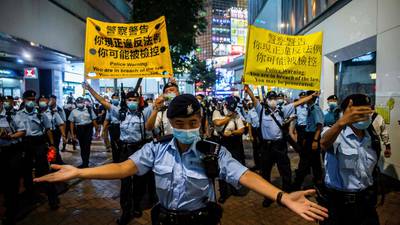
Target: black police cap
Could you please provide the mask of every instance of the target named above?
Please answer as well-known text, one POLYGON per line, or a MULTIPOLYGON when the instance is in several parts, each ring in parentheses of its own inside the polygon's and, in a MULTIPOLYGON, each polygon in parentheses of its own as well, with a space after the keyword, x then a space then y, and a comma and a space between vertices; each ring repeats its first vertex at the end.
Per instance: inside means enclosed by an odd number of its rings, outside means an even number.
POLYGON ((306 92, 307 97, 308 96, 313 94, 317 91, 310 90, 306 92))
POLYGON ((172 87, 176 87, 178 90, 179 88, 177 84, 172 82, 168 82, 163 88, 163 93, 164 93, 166 89, 172 87))
POLYGON ((83 102, 85 99, 82 97, 78 97, 76 100, 76 102, 83 102))
POLYGON ((283 93, 279 92, 281 93, 278 93, 277 97, 281 97, 284 98, 285 97, 283 93))
POLYGON ((58 99, 56 98, 58 97, 52 94, 51 96, 50 94, 50 98, 58 99))
POLYGON ((39 95, 39 96, 38 100, 39 99, 43 98, 48 99, 48 96, 47 96, 43 94, 39 95))
POLYGON ((351 99, 353 103, 353 106, 371 106, 371 98, 368 96, 364 94, 353 94, 348 96, 343 100, 343 101, 341 105, 341 109, 344 111, 347 107, 351 99))
POLYGON ((129 98, 136 97, 140 97, 140 94, 137 92, 131 91, 127 93, 126 96, 127 100, 129 98))
POLYGON ((305 95, 307 94, 303 91, 299 93, 299 97, 307 96, 305 95))
POLYGON ((23 93, 23 98, 28 98, 32 97, 35 98, 36 96, 36 92, 32 90, 28 90, 23 93))
POLYGON ((175 97, 168 106, 167 115, 168 118, 174 118, 179 117, 186 118, 191 116, 199 112, 201 107, 200 104, 194 95, 188 94, 183 94, 175 97))
POLYGON ((276 92, 274 91, 270 91, 267 93, 267 97, 268 99, 272 98, 276 98, 278 96, 276 92))
POLYGON ((329 100, 338 100, 338 97, 335 95, 331 95, 326 99, 329 100))

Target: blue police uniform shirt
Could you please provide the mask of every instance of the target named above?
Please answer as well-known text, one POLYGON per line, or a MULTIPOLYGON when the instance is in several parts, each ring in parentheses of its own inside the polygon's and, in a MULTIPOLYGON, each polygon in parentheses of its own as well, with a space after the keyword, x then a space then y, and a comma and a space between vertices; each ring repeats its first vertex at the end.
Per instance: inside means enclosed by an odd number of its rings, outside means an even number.
POLYGON ((51 130, 54 130, 61 125, 64 124, 64 120, 63 120, 58 112, 52 112, 51 109, 48 108, 45 112, 42 113, 43 116, 47 116, 51 122, 51 130))
POLYGON ((307 124, 305 130, 307 132, 315 132, 318 124, 324 125, 324 116, 322 111, 319 105, 315 104, 313 106, 309 107, 308 112, 307 120, 307 124))
MULTIPOLYGON (((3 109, 0 113, 0 130, 9 134, 16 133, 14 132, 21 131, 25 131, 26 129, 24 124, 22 120, 16 115, 11 115, 11 119, 10 123, 7 119, 6 111, 3 109)), ((20 140, 13 140, 1 139, 0 137, 0 146, 9 146, 18 142, 20 140)))
POLYGON ((298 126, 306 126, 307 124, 307 118, 308 112, 307 105, 304 104, 296 107, 297 123, 298 126))
POLYGON ((51 110, 53 110, 53 112, 57 112, 63 121, 66 122, 67 119, 66 116, 64 109, 56 105, 55 107, 50 109, 51 110))
POLYGON ((255 108, 253 107, 252 109, 248 110, 248 111, 245 115, 245 121, 250 124, 251 124, 252 127, 257 128, 259 127, 259 117, 255 108))
POLYGON ((126 118, 121 122, 119 118, 120 116, 119 107, 112 105, 109 111, 110 113, 110 117, 118 118, 120 122, 120 140, 124 142, 131 143, 138 142, 143 140, 150 139, 152 135, 151 131, 146 131, 145 124, 148 118, 149 113, 144 109, 142 113, 132 112, 128 110, 126 114, 126 118))
MULTIPOLYGON (((258 103, 256 107, 256 110, 258 114, 258 116, 262 115, 261 123, 261 127, 262 135, 264 140, 277 140, 282 139, 282 133, 280 128, 279 127, 270 115, 265 115, 265 108, 264 110, 260 103, 258 103)), ((283 125, 283 120, 287 118, 293 114, 294 112, 294 104, 292 103, 278 108, 273 112, 275 117, 281 125, 282 123, 283 125), (279 110, 283 113, 283 119, 281 115, 280 116, 279 110)))
POLYGON ((39 113, 36 108, 30 112, 28 112, 25 108, 22 110, 18 111, 17 115, 19 119, 21 119, 23 122, 26 128, 26 136, 41 136, 45 134, 45 130, 47 129, 51 129, 52 126, 51 121, 48 116, 41 116, 37 114, 39 113))
MULTIPOLYGON (((373 184, 373 178, 372 174, 378 159, 377 155, 371 144, 371 137, 367 131, 365 131, 365 136, 362 138, 357 137, 349 126, 348 126, 342 130, 333 144, 333 151, 327 151, 324 162, 326 170, 325 181, 327 187, 341 191, 354 192, 360 191, 365 189, 373 184)), ((323 135, 328 130, 332 128, 326 128, 322 134, 323 135)))
POLYGON ((119 106, 111 105, 111 107, 108 111, 107 109, 106 116, 106 120, 110 121, 111 124, 120 124, 119 113, 121 107, 119 106))
POLYGON ((329 109, 324 111, 324 126, 331 126, 337 122, 337 118, 335 118, 335 111, 329 110, 329 109))
MULTIPOLYGON (((215 202, 214 195, 214 191, 211 180, 206 175, 201 159, 202 154, 195 149, 196 144, 199 139, 195 141, 187 151, 181 154, 177 148, 175 138, 171 139, 173 140, 160 143, 156 143, 152 142, 144 145, 142 149, 130 156, 130 160, 134 162, 138 169, 137 175, 143 175, 151 169, 155 173, 156 191, 161 205, 167 209, 176 210, 184 210, 193 211, 205 207, 205 199, 215 202)), ((229 152, 223 147, 220 148, 218 163, 220 170, 219 178, 224 180, 236 187, 240 187, 239 179, 248 169, 233 158, 229 152)))
POLYGON ((85 107, 82 109, 78 109, 80 108, 73 109, 69 116, 68 120, 76 125, 87 125, 93 122, 91 121, 94 120, 97 118, 92 108, 91 110, 90 110, 85 107))

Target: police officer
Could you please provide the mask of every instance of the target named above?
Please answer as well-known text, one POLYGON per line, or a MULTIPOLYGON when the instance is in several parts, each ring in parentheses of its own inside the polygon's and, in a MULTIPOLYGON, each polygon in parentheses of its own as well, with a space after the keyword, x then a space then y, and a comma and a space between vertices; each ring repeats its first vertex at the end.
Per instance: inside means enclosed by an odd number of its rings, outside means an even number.
MULTIPOLYGON (((126 104, 127 108, 123 107, 119 107, 114 104, 109 103, 97 93, 86 83, 82 84, 108 111, 110 118, 118 119, 120 122, 119 150, 119 157, 118 162, 122 162, 128 159, 130 155, 139 150, 143 145, 151 140, 152 133, 145 130, 145 123, 150 113, 151 108, 144 111, 143 112, 144 104, 143 98, 136 92, 128 92, 126 95, 126 104)), ((122 214, 120 218, 117 222, 119 224, 128 224, 132 217, 142 217, 142 210, 140 205, 142 198, 146 191, 146 185, 149 174, 145 176, 130 176, 121 180, 120 202, 122 210, 122 214)))
MULTIPOLYGON (((305 147, 306 134, 305 130, 307 123, 307 114, 308 116, 307 104, 303 104, 298 106, 295 108, 295 113, 297 118, 296 121, 296 125, 295 127, 297 135, 297 142, 300 147, 304 149, 305 147)), ((306 97, 306 92, 300 92, 299 97, 300 100, 306 97)))
MULTIPOLYGON (((26 134, 23 140, 24 150, 24 170, 23 172, 27 195, 33 198, 33 187, 32 170, 35 166, 35 176, 42 176, 50 172, 47 154, 49 148, 54 148, 54 144, 51 129, 51 120, 46 114, 42 114, 37 110, 35 102, 36 98, 36 92, 30 90, 23 92, 24 108, 17 113, 17 117, 23 122, 26 128, 26 134)), ((59 202, 54 184, 45 184, 48 197, 49 203, 51 209, 59 209, 59 202)))
POLYGON ((141 175, 152 169, 155 173, 157 192, 160 201, 158 206, 152 209, 152 224, 176 225, 187 224, 195 225, 218 224, 222 215, 221 209, 215 202, 215 194, 213 182, 206 174, 211 176, 210 171, 216 172, 217 176, 236 186, 244 185, 260 194, 286 206, 297 214, 310 221, 323 220, 327 215, 326 209, 306 199, 305 195, 315 192, 311 190, 287 194, 281 191, 236 161, 226 149, 212 142, 201 141, 199 132, 201 121, 199 103, 193 95, 185 94, 176 97, 169 105, 168 116, 173 128, 173 138, 149 143, 133 154, 126 161, 116 164, 110 164, 88 169, 80 169, 70 166, 53 165, 52 168, 60 170, 53 174, 36 179, 36 183, 45 181, 52 182, 72 179, 77 177, 89 179, 119 179, 136 174, 141 175), (204 165, 204 156, 215 155, 212 162, 216 163, 217 170, 209 170, 214 167, 204 165))
MULTIPOLYGON (((244 88, 249 95, 255 103, 259 118, 263 142, 262 153, 262 176, 268 181, 270 180, 271 172, 273 166, 276 162, 280 174, 282 178, 282 187, 284 191, 291 191, 291 177, 292 177, 289 157, 287 154, 287 141, 284 137, 282 129, 284 125, 284 121, 288 119, 294 112, 294 108, 302 104, 304 104, 308 101, 313 98, 313 94, 293 103, 280 107, 277 104, 277 94, 273 91, 267 92, 267 103, 264 108, 255 97, 253 93, 247 85, 244 88)), ((269 199, 265 198, 263 202, 263 207, 268 207, 272 203, 269 199)))
POLYGON ((77 108, 72 111, 68 119, 71 123, 70 124, 70 128, 72 136, 79 141, 79 144, 81 152, 82 164, 78 167, 83 168, 89 167, 89 161, 91 144, 93 133, 93 127, 94 125, 97 129, 96 116, 94 113, 92 108, 85 103, 85 99, 81 97, 76 99, 77 108))
POLYGON ((19 188, 19 180, 21 176, 22 155, 21 144, 21 138, 26 134, 26 129, 23 122, 17 117, 13 107, 13 99, 10 95, 4 98, 0 95, 0 175, 2 178, 2 188, 4 191, 4 205, 6 209, 5 216, 2 224, 7 225, 12 225, 16 224, 16 220, 18 197, 17 199, 19 188))
MULTIPOLYGON (((120 158, 120 152, 118 148, 120 137, 120 122, 119 115, 117 114, 113 114, 109 111, 111 110, 105 106, 103 106, 107 109, 105 121, 103 126, 105 131, 102 132, 104 132, 108 131, 110 135, 110 141, 112 152, 112 156, 113 162, 119 162, 120 158)), ((115 92, 111 97, 111 104, 116 107, 117 112, 121 109, 119 95, 115 92)), ((101 101, 98 102, 102 103, 101 101)))
MULTIPOLYGON (((223 145, 231 153, 232 157, 238 161, 242 164, 246 163, 245 162, 244 149, 243 150, 242 136, 245 130, 245 127, 236 110, 237 106, 237 100, 232 96, 230 96, 225 99, 225 107, 221 110, 215 110, 213 113, 213 123, 215 126, 214 135, 219 137, 219 144, 223 145)), ((220 198, 217 200, 221 203, 224 203, 230 195, 232 191, 230 187, 224 180, 220 180, 220 198)))
POLYGON ((277 104, 280 108, 281 107, 287 104, 286 100, 286 96, 281 92, 277 94, 277 100, 276 98, 277 104))
POLYGON ((358 224, 379 225, 378 215, 376 211, 377 195, 376 185, 377 165, 380 154, 380 145, 379 138, 371 125, 371 116, 373 112, 371 108, 371 101, 369 97, 363 94, 353 94, 345 98, 340 107, 344 115, 332 126, 323 131, 320 144, 323 150, 326 151, 325 162, 326 171, 324 196, 327 200, 326 204, 329 210, 329 217, 325 224, 333 225, 344 224, 342 225, 358 224))
POLYGON ((146 124, 146 129, 149 131, 153 131, 153 129, 158 131, 158 136, 163 136, 172 134, 172 128, 167 117, 167 108, 169 104, 175 97, 179 95, 179 90, 178 85, 174 82, 168 82, 163 89, 163 95, 158 97, 155 101, 152 112, 146 124))
POLYGON ((338 106, 338 99, 336 95, 332 95, 327 98, 328 108, 328 109, 324 111, 324 126, 328 126, 330 127, 334 124, 336 123, 340 116, 340 109, 338 106))
MULTIPOLYGON (((305 178, 309 172, 311 167, 313 174, 313 178, 314 184, 318 186, 322 184, 322 176, 321 155, 319 143, 320 137, 322 130, 324 122, 324 118, 323 113, 317 102, 317 96, 315 96, 307 101, 307 107, 308 111, 307 116, 307 124, 305 129, 306 135, 305 148, 302 148, 299 153, 300 159, 296 172, 296 176, 294 182, 293 187, 297 190, 301 189, 302 184, 305 178)), ((313 91, 307 91, 307 95, 313 95, 317 92, 313 91)))
POLYGON ((65 131, 66 137, 69 139, 65 142, 63 142, 63 146, 61 150, 63 153, 66 149, 66 146, 69 141, 72 144, 73 148, 73 150, 76 150, 76 142, 73 136, 72 135, 70 127, 71 127, 71 123, 68 119, 71 113, 76 107, 72 97, 70 96, 68 96, 65 104, 64 105, 64 109, 66 121, 65 120, 66 126, 65 131))
POLYGON ((63 118, 64 117, 65 119, 65 115, 63 110, 55 104, 55 100, 56 98, 54 95, 48 99, 45 95, 41 95, 38 100, 39 110, 41 114, 50 118, 51 124, 51 130, 53 135, 54 145, 56 149, 56 161, 54 161, 58 164, 64 164, 59 150, 60 142, 61 136, 64 142, 66 142, 65 127, 65 122, 63 118))

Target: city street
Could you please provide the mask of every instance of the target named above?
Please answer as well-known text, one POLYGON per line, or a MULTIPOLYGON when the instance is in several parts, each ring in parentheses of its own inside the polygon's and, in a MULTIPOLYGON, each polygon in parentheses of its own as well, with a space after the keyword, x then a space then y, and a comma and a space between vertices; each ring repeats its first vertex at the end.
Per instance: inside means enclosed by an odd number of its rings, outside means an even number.
MULTIPOLYGON (((68 191, 60 196, 61 203, 58 211, 50 211, 48 206, 45 201, 19 223, 21 225, 73 225, 77 224, 88 225, 113 225, 120 215, 119 198, 120 181, 110 181, 88 180, 75 180, 70 183, 70 187, 68 191)), ((291 225, 314 224, 306 222, 287 209, 280 207, 274 203, 268 208, 263 208, 261 204, 264 199, 254 192, 250 192, 244 197, 239 197, 233 196, 223 205, 224 209, 222 224, 227 225, 279 225, 284 224, 291 225)), ((378 207, 378 211, 382 225, 396 225, 400 224, 397 214, 400 209, 400 192, 398 188, 397 190, 387 194, 384 205, 378 207)), ((94 141, 92 148, 91 161, 94 165, 110 162, 111 157, 111 153, 107 152, 100 141, 94 141)), ((79 165, 80 161, 79 150, 74 152, 68 151, 63 153, 65 161, 74 165, 79 165)), ((150 210, 145 210, 142 217, 131 221, 131 225, 141 224, 142 225, 150 225, 150 210)), ((246 151, 247 165, 252 167, 251 145, 246 144, 246 151)), ((297 167, 298 157, 296 153, 291 153, 290 156, 293 168, 297 167)), ((275 167, 272 176, 275 181, 279 183, 277 170, 275 167)))

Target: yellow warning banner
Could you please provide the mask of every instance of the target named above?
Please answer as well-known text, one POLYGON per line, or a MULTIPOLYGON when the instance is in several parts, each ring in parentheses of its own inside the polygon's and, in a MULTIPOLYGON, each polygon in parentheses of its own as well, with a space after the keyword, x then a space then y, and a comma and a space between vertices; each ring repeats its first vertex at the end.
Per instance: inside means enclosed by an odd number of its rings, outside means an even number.
POLYGON ((95 20, 91 18, 87 18, 86 29, 85 59, 85 77, 88 79, 128 78, 149 77, 171 77, 173 73, 167 34, 165 18, 163 16, 155 20, 147 23, 133 23, 129 24, 117 23, 108 23, 95 20))
POLYGON ((322 57, 322 47, 323 33, 319 32, 308 35, 299 35, 295 36, 289 35, 284 35, 250 25, 249 27, 244 73, 244 84, 264 85, 305 90, 320 90, 320 80, 322 57))

